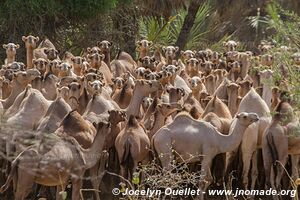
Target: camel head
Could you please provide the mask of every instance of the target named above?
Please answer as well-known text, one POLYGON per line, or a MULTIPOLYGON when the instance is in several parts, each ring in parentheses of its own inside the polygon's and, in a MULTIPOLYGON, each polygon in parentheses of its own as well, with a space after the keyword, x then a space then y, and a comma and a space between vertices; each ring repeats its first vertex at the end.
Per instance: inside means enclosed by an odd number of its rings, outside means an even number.
POLYGON ((218 63, 221 56, 217 51, 213 51, 209 58, 212 63, 218 63))
POLYGON ((156 72, 149 72, 151 73, 146 73, 145 75, 145 79, 150 80, 157 80, 161 78, 161 75, 156 72))
POLYGON ((167 87, 166 90, 169 94, 170 103, 171 102, 176 102, 182 99, 185 95, 185 90, 182 88, 171 87, 173 86, 169 87, 167 87))
POLYGON ((199 69, 199 65, 200 63, 198 59, 194 58, 191 58, 186 61, 186 62, 189 68, 194 71, 198 71, 199 69))
POLYGON ((168 65, 166 66, 165 66, 161 69, 170 73, 171 73, 171 76, 175 76, 178 71, 179 73, 180 67, 173 65, 168 65))
POLYGON ((201 50, 195 53, 195 58, 197 58, 197 59, 202 61, 203 62, 207 61, 208 59, 208 52, 205 50, 201 50))
POLYGON ((56 75, 58 74, 59 70, 59 66, 62 62, 58 59, 55 59, 49 62, 49 67, 50 67, 52 72, 56 75))
POLYGON ((22 40, 25 44, 26 49, 27 48, 31 48, 33 49, 37 47, 37 42, 39 41, 39 37, 35 37, 31 35, 27 36, 26 38, 26 36, 22 36, 22 40))
POLYGON ((143 79, 146 73, 147 73, 151 72, 147 70, 143 67, 140 67, 136 69, 135 68, 134 72, 136 76, 137 79, 143 79))
POLYGON ((183 60, 188 60, 192 58, 196 58, 195 57, 196 52, 189 50, 185 50, 187 51, 181 51, 180 53, 183 58, 183 60))
POLYGON ((266 53, 271 50, 271 49, 275 47, 275 45, 270 42, 264 41, 263 40, 259 46, 258 44, 258 49, 260 50, 262 54, 266 53))
POLYGON ((60 64, 59 67, 59 71, 62 72, 69 72, 67 71, 71 70, 72 66, 68 63, 64 62, 60 64))
POLYGON ((227 93, 229 94, 233 94, 238 95, 239 85, 235 83, 231 83, 225 87, 227 87, 227 93))
POLYGON ((72 57, 71 60, 74 64, 78 65, 82 65, 85 60, 86 62, 86 59, 80 56, 74 56, 76 57, 72 57))
POLYGON ((48 59, 51 60, 56 59, 58 56, 60 52, 60 51, 54 48, 46 48, 48 49, 44 49, 44 53, 46 54, 48 59))
POLYGON ((162 51, 164 52, 165 56, 167 59, 171 59, 171 60, 175 59, 176 55, 176 54, 179 50, 179 47, 175 46, 177 47, 173 46, 168 46, 166 47, 162 47, 162 51))
POLYGON ((16 54, 16 50, 20 48, 20 45, 19 44, 9 43, 7 44, 3 44, 3 48, 6 49, 6 53, 8 57, 11 56, 15 56, 16 54))
POLYGON ((189 78, 189 82, 192 90, 203 91, 201 90, 206 89, 202 87, 203 85, 201 78, 197 76, 193 76, 190 80, 189 78))
POLYGON ((101 63, 101 61, 103 61, 105 57, 105 55, 104 54, 94 53, 95 54, 90 54, 89 53, 88 58, 91 63, 101 63))
POLYGON ((108 111, 109 116, 108 120, 111 124, 115 125, 119 123, 119 122, 126 121, 127 116, 125 111, 119 110, 112 110, 108 111))
POLYGON ((113 43, 106 40, 104 40, 100 42, 99 40, 97 43, 97 45, 100 49, 102 53, 106 53, 110 51, 110 49, 113 44, 113 43))
POLYGON ((146 98, 143 98, 142 102, 142 106, 145 112, 148 108, 149 108, 152 103, 153 103, 154 99, 149 97, 144 97, 146 98))
POLYGON ((41 74, 39 70, 32 68, 34 69, 29 69, 26 71, 27 73, 28 80, 31 81, 35 79, 36 78, 41 76, 41 74))
POLYGON ((140 51, 149 51, 150 45, 151 47, 153 43, 150 41, 143 39, 144 40, 137 41, 136 44, 137 47, 136 48, 140 51))
POLYGON ((139 60, 142 64, 142 68, 143 67, 147 69, 149 68, 150 69, 155 68, 157 63, 154 57, 146 56, 142 58, 139 58, 139 60))
POLYGON ((142 93, 148 94, 154 92, 155 92, 162 89, 162 87, 160 83, 161 82, 156 81, 146 80, 135 80, 135 89, 139 90, 142 93))
POLYGON ((113 81, 114 85, 117 89, 121 89, 123 86, 125 82, 125 80, 121 77, 115 77, 117 78, 112 78, 112 83, 113 81))
POLYGON ((56 85, 57 89, 57 97, 62 97, 67 103, 69 100, 69 88, 66 86, 59 87, 59 84, 56 85))
POLYGON ((266 66, 271 66, 273 64, 274 60, 273 56, 269 54, 263 54, 265 55, 261 55, 260 60, 261 65, 266 66))
POLYGON ((258 121, 259 120, 259 116, 255 113, 252 113, 242 112, 238 114, 237 113, 236 117, 242 125, 247 127, 253 123, 258 121))
POLYGON ((175 112, 183 109, 182 105, 179 103, 161 103, 157 105, 157 109, 164 117, 168 117, 170 115, 175 112))
POLYGON ((28 74, 27 76, 27 72, 21 71, 14 73, 13 76, 13 80, 14 80, 22 84, 23 85, 24 85, 28 84, 30 80, 28 74))
POLYGON ((235 51, 229 51, 225 53, 224 54, 225 58, 226 56, 226 60, 231 62, 238 61, 239 57, 239 52, 235 51))
POLYGON ((105 140, 107 136, 108 136, 111 131, 112 126, 111 123, 107 122, 100 121, 99 123, 94 122, 93 125, 95 127, 96 131, 96 135, 98 135, 98 134, 102 136, 103 140, 105 140))
POLYGON ((38 69, 41 73, 44 73, 46 70, 46 68, 49 62, 45 59, 41 58, 37 58, 39 59, 33 59, 33 64, 34 68, 38 69))
POLYGON ((240 63, 237 61, 233 61, 235 62, 228 63, 228 66, 233 72, 240 73, 241 69, 240 63))
POLYGON ((99 95, 102 91, 102 89, 105 84, 98 80, 94 80, 93 82, 89 81, 88 83, 89 87, 89 91, 91 92, 91 95, 98 93, 99 95))
POLYGON ((79 100, 81 92, 81 85, 77 82, 72 82, 72 83, 68 85, 69 90, 68 93, 68 101, 67 101, 71 107, 72 109, 76 109, 77 108, 79 104, 79 100))
POLYGON ((261 81, 268 80, 270 80, 271 79, 273 75, 273 71, 269 69, 266 69, 261 71, 260 70, 259 75, 261 79, 261 81))
POLYGON ((95 46, 95 47, 90 48, 89 46, 87 49, 88 54, 92 54, 99 53, 101 52, 100 48, 95 46))
POLYGON ((213 69, 213 63, 210 61, 206 61, 203 63, 201 63, 201 71, 207 73, 205 74, 210 74, 210 73, 213 69))
POLYGON ((230 40, 226 42, 223 42, 223 45, 226 49, 226 51, 235 51, 236 48, 239 44, 240 43, 232 40, 230 40))

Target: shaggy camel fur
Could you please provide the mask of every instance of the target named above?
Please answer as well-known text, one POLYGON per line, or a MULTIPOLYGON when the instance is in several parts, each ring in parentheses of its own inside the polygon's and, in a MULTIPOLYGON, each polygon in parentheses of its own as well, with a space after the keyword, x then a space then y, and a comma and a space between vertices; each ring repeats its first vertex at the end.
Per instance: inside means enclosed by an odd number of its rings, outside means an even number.
POLYGON ((26 57, 27 65, 27 69, 31 69, 33 66, 32 59, 33 61, 33 51, 37 46, 37 42, 39 41, 39 37, 35 37, 31 35, 27 36, 26 38, 26 36, 22 36, 22 40, 25 44, 26 50, 26 57))
POLYGON ((6 49, 6 53, 7 59, 6 57, 5 64, 7 65, 14 62, 16 58, 16 50, 20 48, 20 45, 19 44, 9 43, 7 44, 3 44, 3 48, 6 49))
MULTIPOLYGON (((257 170, 257 150, 261 148, 262 144, 262 140, 263 134, 266 129, 269 125, 271 120, 269 115, 270 111, 267 105, 263 99, 257 93, 253 87, 241 101, 239 107, 238 112, 253 112, 257 114, 260 118, 258 122, 251 124, 245 131, 242 142, 241 147, 242 158, 243 164, 242 181, 245 189, 248 189, 248 176, 250 169, 250 164, 252 161, 251 174, 251 189, 254 189, 258 173, 257 170)), ((227 160, 227 164, 231 164, 235 152, 231 152, 234 153, 229 155, 227 160)))
POLYGON ((137 169, 139 161, 144 163, 145 165, 149 158, 150 141, 147 134, 144 129, 133 115, 131 115, 125 127, 118 135, 115 141, 115 147, 117 151, 118 156, 121 170, 121 176, 129 180, 132 180, 133 174, 137 169))
POLYGON ((70 176, 72 181, 72 200, 80 200, 80 195, 79 193, 82 186, 82 179, 85 171, 95 165, 101 158, 106 157, 107 159, 107 153, 102 152, 106 136, 110 133, 111 125, 107 123, 100 122, 99 124, 95 124, 97 132, 97 134, 92 145, 89 149, 82 149, 76 140, 70 137, 63 138, 52 137, 51 141, 47 140, 43 141, 39 144, 24 151, 12 162, 12 168, 5 184, 1 187, 0 192, 4 192, 8 187, 16 175, 18 177, 16 185, 15 199, 24 200, 31 190, 34 183, 37 183, 46 186, 57 186, 56 197, 57 200, 62 199, 59 192, 64 191, 70 176))
POLYGON ((200 190, 205 191, 212 181, 212 177, 210 171, 212 161, 217 154, 229 152, 237 148, 242 140, 244 131, 249 125, 255 122, 259 119, 256 113, 251 113, 241 112, 236 117, 230 128, 230 131, 229 135, 223 135, 214 127, 209 123, 192 119, 189 115, 183 114, 177 115, 173 122, 161 128, 153 137, 152 141, 154 149, 159 157, 163 168, 170 170, 171 162, 173 159, 173 150, 180 156, 175 158, 179 161, 185 161, 189 163, 193 163, 202 160, 201 171, 204 181, 201 183, 200 190))
POLYGON ((52 133, 57 130, 60 125, 62 121, 65 117, 71 110, 71 108, 65 101, 62 97, 58 97, 55 101, 52 102, 47 111, 45 115, 44 115, 39 123, 39 126, 37 127, 37 131, 43 133, 52 133))
POLYGON ((300 153, 298 146, 299 144, 299 121, 294 114, 293 109, 289 103, 282 100, 276 107, 275 112, 271 124, 266 131, 264 135, 262 148, 263 152, 264 164, 266 175, 266 188, 271 186, 275 189, 280 190, 281 184, 281 180, 284 170, 282 166, 276 162, 280 162, 284 167, 287 162, 289 156, 287 155, 291 155, 292 161, 292 177, 294 181, 298 176, 298 156, 300 153))

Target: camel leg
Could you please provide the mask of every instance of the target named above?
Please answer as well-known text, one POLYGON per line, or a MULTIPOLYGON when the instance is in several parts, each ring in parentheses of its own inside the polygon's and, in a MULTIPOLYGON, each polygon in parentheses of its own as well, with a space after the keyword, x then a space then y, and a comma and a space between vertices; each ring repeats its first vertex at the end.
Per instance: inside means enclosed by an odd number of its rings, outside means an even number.
POLYGON ((299 176, 298 169, 299 158, 299 155, 291 155, 292 169, 292 178, 294 182, 299 176))
POLYGON ((247 152, 243 153, 243 168, 242 179, 243 181, 244 189, 248 189, 248 182, 249 184, 248 176, 250 168, 250 166, 251 158, 253 154, 252 150, 250 154, 250 152, 247 152))
POLYGON ((201 189, 200 199, 204 199, 204 196, 203 191, 204 193, 213 181, 213 178, 210 169, 213 157, 209 155, 205 155, 202 162, 201 168, 201 172, 200 176, 203 180, 204 181, 200 183, 200 191, 201 189))
POLYGON ((60 185, 56 186, 56 200, 58 200, 62 199, 62 197, 60 193, 60 192, 65 191, 65 189, 67 185, 68 181, 64 182, 63 181, 60 185))
POLYGON ((254 190, 255 188, 255 186, 258 174, 257 161, 257 152, 256 150, 253 154, 252 159, 252 164, 251 179, 251 190, 254 190))
POLYGON ((273 163, 272 162, 272 157, 271 152, 269 148, 265 137, 264 137, 262 146, 263 162, 265 173, 265 189, 269 189, 271 186, 271 168, 273 163))
POLYGON ((92 186, 95 191, 93 192, 95 192, 95 196, 96 200, 100 200, 100 198, 99 194, 97 190, 99 190, 99 186, 100 184, 97 172, 98 170, 99 162, 97 162, 97 164, 91 168, 90 169, 90 173, 92 186))
POLYGON ((80 198, 80 190, 82 187, 82 179, 84 174, 84 170, 80 171, 76 173, 75 171, 76 176, 77 175, 76 177, 72 177, 72 200, 79 200, 80 198))
POLYGON ((34 179, 35 175, 30 173, 31 172, 27 173, 28 169, 22 169, 22 167, 19 167, 18 170, 18 178, 16 191, 15 195, 15 199, 18 200, 24 200, 31 191, 34 184, 34 179))
POLYGON ((160 161, 163 168, 167 170, 171 170, 171 162, 173 159, 172 146, 172 142, 170 138, 168 136, 168 131, 164 130, 159 130, 163 133, 157 134, 153 139, 154 148, 160 161))

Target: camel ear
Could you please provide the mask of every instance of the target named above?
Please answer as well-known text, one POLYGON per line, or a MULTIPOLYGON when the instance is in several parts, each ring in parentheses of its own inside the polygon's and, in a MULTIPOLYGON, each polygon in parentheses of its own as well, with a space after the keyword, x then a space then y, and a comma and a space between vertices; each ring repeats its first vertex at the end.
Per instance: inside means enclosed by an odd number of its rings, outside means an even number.
POLYGON ((102 60, 106 57, 105 56, 104 54, 101 54, 100 57, 102 60))
POLYGON ((111 78, 111 81, 114 82, 115 82, 115 78, 111 78))
POLYGON ((87 52, 90 53, 91 52, 91 48, 89 47, 87 47, 87 52))
POLYGON ((16 49, 19 49, 21 47, 19 46, 21 45, 17 44, 15 45, 16 49))
POLYGON ((47 54, 49 53, 49 50, 48 49, 44 49, 44 53, 47 54))
POLYGON ((55 50, 55 51, 58 55, 60 52, 60 50, 55 50))
POLYGON ((40 41, 39 40, 39 37, 37 37, 39 36, 35 37, 36 42, 40 41))
POLYGON ((225 47, 227 46, 227 43, 225 41, 221 44, 225 47))
POLYGON ((237 114, 236 113, 236 118, 239 118, 237 119, 241 118, 242 114, 241 116, 241 113, 237 114))
POLYGON ((7 49, 8 45, 7 47, 7 44, 3 44, 3 48, 6 49, 7 49))
POLYGON ((148 43, 149 46, 152 46, 153 44, 152 40, 151 42, 150 40, 148 43))
POLYGON ((73 56, 71 59, 72 62, 75 62, 73 61, 75 60, 73 56))
POLYGON ((102 42, 98 41, 96 43, 97 46, 100 46, 100 43, 102 42))
POLYGON ((138 61, 141 62, 143 61, 143 58, 139 58, 138 61))
POLYGON ((27 38, 26 36, 22 36, 22 41, 26 42, 27 38))
POLYGON ((182 56, 184 55, 184 51, 181 50, 180 53, 181 57, 182 56))
POLYGON ((109 44, 110 48, 113 44, 113 42, 108 42, 108 46, 109 44))
POLYGON ((179 51, 179 47, 177 45, 175 48, 175 52, 178 52, 179 51))
POLYGON ((98 125, 96 122, 93 122, 93 126, 97 129, 98 125))

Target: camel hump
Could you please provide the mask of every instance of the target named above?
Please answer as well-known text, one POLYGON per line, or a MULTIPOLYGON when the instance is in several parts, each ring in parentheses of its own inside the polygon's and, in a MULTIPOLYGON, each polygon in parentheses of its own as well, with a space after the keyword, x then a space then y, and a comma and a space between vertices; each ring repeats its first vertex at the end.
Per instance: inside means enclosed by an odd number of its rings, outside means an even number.
POLYGON ((138 127, 139 125, 139 124, 135 116, 134 115, 130 115, 127 125, 129 126, 127 127, 138 127))

